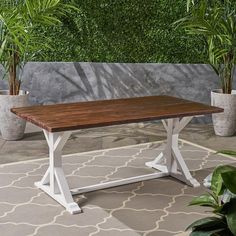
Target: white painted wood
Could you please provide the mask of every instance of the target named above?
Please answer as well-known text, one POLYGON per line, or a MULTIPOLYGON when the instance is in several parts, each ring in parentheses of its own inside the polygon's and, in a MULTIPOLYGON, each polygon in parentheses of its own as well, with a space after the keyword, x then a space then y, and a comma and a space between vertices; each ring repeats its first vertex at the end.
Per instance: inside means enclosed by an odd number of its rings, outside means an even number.
POLYGON ((79 207, 77 203, 73 202, 66 202, 63 196, 59 193, 56 194, 51 192, 50 186, 46 185, 42 185, 41 182, 36 182, 35 185, 36 186, 42 190, 59 203, 66 208, 66 210, 72 214, 74 214, 81 213, 82 211, 80 207, 79 207))
POLYGON ((175 124, 176 120, 176 118, 172 119, 168 119, 167 122, 168 127, 167 132, 167 140, 166 147, 164 151, 164 156, 166 160, 166 165, 169 172, 171 172, 172 164, 172 142, 173 128, 175 124))
POLYGON ((155 163, 149 166, 150 167, 157 170, 162 172, 166 172, 169 173, 168 169, 166 165, 156 164, 155 163))
POLYGON ((164 151, 158 155, 158 157, 153 161, 145 163, 147 167, 150 167, 160 171, 155 173, 117 180, 83 187, 70 190, 62 168, 62 150, 72 132, 61 132, 51 133, 45 130, 44 132, 49 148, 49 167, 45 174, 40 182, 35 183, 36 186, 44 191, 67 209, 72 214, 80 213, 81 210, 77 203, 74 202, 72 195, 74 195, 89 192, 101 189, 109 188, 132 183, 158 178, 166 176, 171 176, 187 184, 196 187, 200 184, 191 175, 179 150, 178 143, 179 132, 191 121, 192 117, 181 118, 183 119, 176 118, 163 120, 163 124, 167 132, 167 142, 164 151))
POLYGON ((73 214, 80 213, 81 210, 77 203, 75 203, 70 192, 62 167, 62 158, 61 160, 62 153, 62 149, 70 136, 71 132, 61 132, 51 133, 45 130, 44 129, 44 133, 49 147, 49 167, 44 176, 40 182, 35 183, 36 186, 44 191, 53 198, 66 208, 69 212, 73 214))
MULTIPOLYGON (((162 151, 156 158, 155 160, 148 162, 147 162, 144 164, 148 167, 154 168, 155 165, 160 165, 158 164, 162 163, 162 161, 165 161, 164 156, 162 151)), ((156 167, 155 169, 157 169, 156 167)))
POLYGON ((173 133, 174 134, 179 134, 193 118, 194 117, 183 117, 181 120, 178 118, 177 117, 178 123, 177 122, 174 128, 173 133))
POLYGON ((54 143, 54 151, 62 151, 63 148, 69 138, 71 134, 71 132, 70 132, 66 131, 68 132, 55 133, 57 134, 57 138, 54 143))
POLYGON ((162 123, 164 127, 166 130, 167 132, 168 128, 167 124, 165 120, 162 120, 162 123))
POLYGON ((181 174, 171 173, 170 172, 170 176, 174 178, 179 180, 180 181, 185 183, 191 187, 200 187, 200 183, 194 178, 193 177, 189 179, 185 179, 187 178, 181 174))
POLYGON ((94 191, 118 186, 125 185, 142 181, 149 180, 162 177, 168 176, 170 174, 167 172, 158 172, 160 173, 155 173, 144 175, 133 177, 127 178, 120 180, 111 181, 104 183, 97 184, 89 186, 78 188, 72 189, 71 191, 72 195, 80 194, 94 191))
POLYGON ((41 180, 41 184, 45 185, 50 183, 50 168, 49 166, 43 177, 41 180))
POLYGON ((74 202, 70 192, 70 190, 67 182, 63 171, 62 168, 55 168, 55 175, 60 191, 60 192, 64 197, 65 201, 68 203, 72 203, 74 202))
POLYGON ((43 129, 43 132, 45 136, 47 143, 49 143, 49 132, 43 129))
POLYGON ((200 186, 200 185, 197 180, 193 178, 183 158, 179 149, 178 143, 179 139, 179 134, 184 128, 190 122, 193 117, 186 117, 182 118, 178 118, 168 119, 167 121, 163 121, 164 127, 166 128, 167 132, 167 141, 166 146, 163 152, 153 161, 145 163, 146 165, 147 166, 156 169, 160 171, 165 171, 167 167, 167 169, 169 174, 173 177, 191 186, 196 187, 200 186), (167 163, 165 165, 161 165, 160 163, 164 163, 163 162, 167 163))

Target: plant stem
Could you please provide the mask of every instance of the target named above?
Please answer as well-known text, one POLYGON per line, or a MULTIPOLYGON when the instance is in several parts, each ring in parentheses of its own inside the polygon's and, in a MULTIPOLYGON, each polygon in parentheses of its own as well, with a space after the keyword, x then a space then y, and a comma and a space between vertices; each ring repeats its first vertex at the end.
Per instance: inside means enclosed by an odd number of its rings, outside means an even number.
POLYGON ((234 74, 234 58, 235 60, 234 52, 232 49, 224 58, 224 63, 221 75, 219 76, 222 78, 223 82, 223 89, 222 87, 223 93, 227 94, 231 94, 232 90, 232 82, 234 74))
POLYGON ((13 50, 12 49, 11 61, 9 67, 9 94, 12 95, 17 95, 19 94, 20 84, 19 80, 17 80, 17 66, 19 62, 19 57, 17 52, 13 50))

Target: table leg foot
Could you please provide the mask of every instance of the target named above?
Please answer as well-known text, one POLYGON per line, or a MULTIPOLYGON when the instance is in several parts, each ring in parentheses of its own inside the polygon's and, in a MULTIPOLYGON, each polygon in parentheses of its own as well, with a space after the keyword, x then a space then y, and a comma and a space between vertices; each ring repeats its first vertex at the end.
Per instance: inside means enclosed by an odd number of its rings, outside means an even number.
POLYGON ((184 177, 181 173, 179 174, 173 173, 170 174, 173 178, 177 179, 182 182, 186 184, 191 187, 200 187, 200 183, 194 178, 192 177, 188 179, 184 177))
POLYGON ((77 214, 82 212, 83 211, 81 209, 75 201, 74 203, 72 199, 71 202, 67 202, 65 198, 64 198, 62 194, 58 193, 52 193, 51 188, 50 190, 50 185, 45 185, 40 182, 35 182, 35 186, 37 187, 46 193, 52 198, 65 207, 68 212, 72 214, 77 214))
POLYGON ((195 179, 193 178, 189 180, 191 186, 196 187, 200 187, 201 186, 200 183, 195 179))
POLYGON ((77 203, 73 202, 75 203, 71 203, 67 205, 66 210, 72 214, 77 214, 82 212, 81 208, 79 207, 77 203))

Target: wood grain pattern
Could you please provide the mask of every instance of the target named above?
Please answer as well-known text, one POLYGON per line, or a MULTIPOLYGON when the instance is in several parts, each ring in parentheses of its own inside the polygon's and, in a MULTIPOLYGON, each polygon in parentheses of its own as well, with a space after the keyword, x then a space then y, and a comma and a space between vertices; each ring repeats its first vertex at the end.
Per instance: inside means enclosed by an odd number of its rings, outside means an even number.
POLYGON ((147 97, 120 99, 72 103, 66 104, 47 105, 39 106, 33 106, 22 108, 14 108, 10 110, 20 117, 50 132, 54 132, 99 127, 112 125, 147 121, 170 118, 209 114, 223 112, 223 109, 174 97, 168 96, 151 96, 147 97))

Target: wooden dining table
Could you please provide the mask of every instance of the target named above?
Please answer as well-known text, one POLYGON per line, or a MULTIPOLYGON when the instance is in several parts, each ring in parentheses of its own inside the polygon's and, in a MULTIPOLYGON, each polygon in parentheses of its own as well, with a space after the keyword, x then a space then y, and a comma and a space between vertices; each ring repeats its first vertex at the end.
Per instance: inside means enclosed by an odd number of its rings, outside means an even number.
POLYGON ((72 214, 80 213, 81 209, 77 203, 73 201, 73 195, 80 194, 101 189, 113 187, 167 176, 171 176, 191 186, 197 187, 201 184, 192 176, 183 158, 179 149, 178 142, 179 134, 192 119, 194 117, 223 112, 223 109, 196 102, 170 96, 148 96, 142 97, 118 99, 80 102, 63 104, 47 105, 37 105, 19 108, 12 108, 11 111, 18 116, 34 124, 42 129, 45 135, 49 148, 49 167, 41 180, 35 183, 36 186, 45 192, 62 205, 72 214), (82 187, 70 190, 69 186, 62 168, 62 150, 73 131, 83 129, 116 125, 149 121, 154 121, 161 120, 167 132, 167 139, 164 151, 160 154, 152 161, 145 163, 147 167, 155 169, 155 173, 138 176, 82 187), (161 164, 165 158, 165 164, 161 164))

